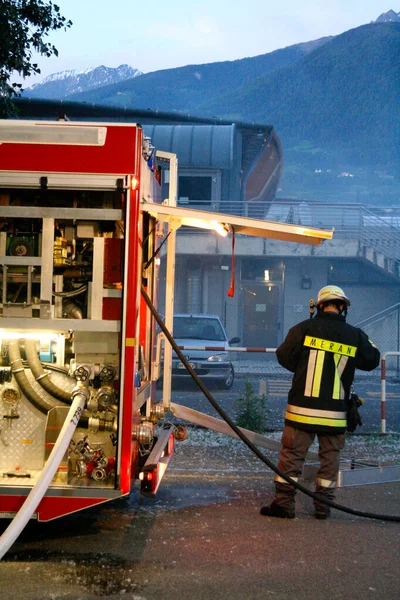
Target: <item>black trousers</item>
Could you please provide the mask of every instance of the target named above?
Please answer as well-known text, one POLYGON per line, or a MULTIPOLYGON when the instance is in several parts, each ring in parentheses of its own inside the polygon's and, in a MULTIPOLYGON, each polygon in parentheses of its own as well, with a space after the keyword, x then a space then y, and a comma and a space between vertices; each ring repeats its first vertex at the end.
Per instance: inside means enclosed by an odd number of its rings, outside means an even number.
MULTIPOLYGON (((285 425, 281 440, 282 444, 278 466, 284 473, 297 480, 302 471, 305 457, 309 448, 317 435, 319 446, 318 452, 320 463, 316 479, 316 492, 330 500, 334 500, 338 472, 339 468, 340 452, 343 448, 345 443, 345 433, 332 435, 324 433, 307 432, 285 425)), ((295 488, 279 476, 275 474, 275 502, 287 510, 294 511, 295 507, 295 488)), ((313 505, 318 509, 326 506, 315 500, 313 505)))

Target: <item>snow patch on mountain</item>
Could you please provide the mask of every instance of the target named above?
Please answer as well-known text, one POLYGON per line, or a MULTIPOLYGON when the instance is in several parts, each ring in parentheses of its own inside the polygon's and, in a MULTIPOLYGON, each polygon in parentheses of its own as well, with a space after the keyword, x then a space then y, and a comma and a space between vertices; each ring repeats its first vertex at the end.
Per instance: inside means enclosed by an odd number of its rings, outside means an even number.
POLYGON ((400 12, 396 13, 393 9, 388 11, 389 12, 383 13, 374 21, 372 21, 376 23, 389 22, 400 22, 400 12))
POLYGON ((31 97, 50 99, 63 99, 75 93, 93 89, 116 83, 142 75, 142 72, 126 64, 123 64, 115 68, 110 68, 103 65, 96 67, 90 67, 80 71, 76 70, 68 70, 52 74, 46 77, 40 82, 25 90, 23 95, 31 97))

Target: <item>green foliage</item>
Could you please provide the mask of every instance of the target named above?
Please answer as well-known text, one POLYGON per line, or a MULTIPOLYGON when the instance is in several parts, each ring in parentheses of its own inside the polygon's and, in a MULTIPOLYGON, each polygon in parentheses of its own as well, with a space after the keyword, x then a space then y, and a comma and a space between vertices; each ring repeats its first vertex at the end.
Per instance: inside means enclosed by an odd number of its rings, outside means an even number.
POLYGON ((55 4, 41 0, 0 0, 0 117, 7 117, 13 109, 12 99, 19 94, 22 88, 21 84, 9 82, 14 71, 24 77, 41 73, 37 63, 32 62, 32 51, 47 57, 54 55, 58 56, 57 48, 52 44, 43 40, 51 31, 69 27, 73 24, 60 14, 60 8, 55 4))
MULTIPOLYGON (((340 35, 282 49, 267 54, 240 60, 188 66, 152 72, 124 82, 70 96, 69 99, 105 104, 119 103, 141 109, 184 112, 199 116, 232 119, 273 124, 283 144, 286 165, 295 162, 302 172, 309 167, 311 174, 316 169, 338 167, 339 171, 348 171, 358 166, 368 167, 369 172, 377 165, 384 165, 390 174, 399 171, 400 100, 400 22, 368 24, 348 31, 340 35)), ((307 192, 311 185, 315 195, 320 195, 313 181, 303 181, 295 181, 285 193, 307 192)), ((354 192, 349 201, 364 201, 364 197, 358 198, 354 192)), ((339 192, 333 188, 329 200, 339 192)))
POLYGON ((267 416, 268 412, 267 405, 267 398, 265 394, 258 396, 254 393, 251 382, 247 376, 245 382, 245 387, 243 395, 238 398, 235 402, 236 413, 235 418, 236 424, 241 427, 251 430, 258 433, 265 433, 267 426, 267 416))
MULTIPOLYGON (((121 103, 121 97, 126 106, 132 106, 138 109, 150 109, 166 111, 188 111, 192 114, 202 114, 202 110, 198 111, 198 106, 219 97, 221 93, 239 89, 244 85, 248 85, 260 77, 290 65, 309 53, 316 47, 325 43, 330 38, 324 38, 314 45, 306 43, 295 45, 259 56, 232 61, 227 61, 196 65, 190 65, 173 69, 167 69, 148 73, 127 81, 84 92, 77 93, 67 98, 71 100, 82 101, 105 104, 121 103)), ((231 118, 234 114, 236 119, 241 120, 241 115, 235 108, 234 103, 229 112, 231 118)), ((219 115, 218 111, 213 114, 219 115)))
MULTIPOLYGON (((267 122, 273 123, 285 147, 289 146, 298 151, 300 161, 304 156, 304 150, 312 158, 311 148, 298 148, 304 140, 309 140, 314 148, 324 149, 331 159, 340 159, 342 163, 363 164, 371 165, 397 163, 400 125, 400 85, 399 70, 400 40, 400 23, 375 23, 351 30, 332 39, 292 64, 257 79, 239 89, 232 89, 200 107, 204 115, 215 114, 222 116, 230 113, 234 107, 244 121, 267 122)), ((318 167, 319 155, 314 155, 314 163, 318 167)))

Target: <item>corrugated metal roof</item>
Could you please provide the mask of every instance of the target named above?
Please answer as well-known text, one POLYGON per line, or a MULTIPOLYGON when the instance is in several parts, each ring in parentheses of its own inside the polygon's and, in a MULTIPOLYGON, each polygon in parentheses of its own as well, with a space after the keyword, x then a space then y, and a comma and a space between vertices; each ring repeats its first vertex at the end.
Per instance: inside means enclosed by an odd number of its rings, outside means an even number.
POLYGON ((233 159, 235 124, 230 125, 144 125, 143 128, 146 135, 150 137, 154 146, 168 152, 176 153, 179 158, 179 166, 189 168, 231 169, 233 159))

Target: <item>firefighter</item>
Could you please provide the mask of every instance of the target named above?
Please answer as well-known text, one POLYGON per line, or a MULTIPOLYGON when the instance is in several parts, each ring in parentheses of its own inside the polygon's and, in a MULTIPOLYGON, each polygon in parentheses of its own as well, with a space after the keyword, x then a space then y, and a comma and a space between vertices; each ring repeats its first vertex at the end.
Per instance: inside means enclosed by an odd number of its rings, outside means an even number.
MULTIPOLYGON (((346 323, 346 316, 350 301, 340 287, 328 285, 319 290, 316 302, 317 312, 316 317, 302 322, 290 329, 286 338, 276 351, 278 362, 294 374, 288 400, 278 468, 296 481, 301 473, 306 453, 317 435, 319 446, 319 467, 316 480, 316 492, 323 498, 333 500, 339 467, 339 455, 344 446, 347 423, 347 405, 356 368, 369 372, 378 366, 381 354, 362 330, 346 323)), ((275 475, 275 496, 271 504, 261 508, 260 514, 264 516, 295 518, 295 488, 279 475, 275 475)), ((330 516, 330 507, 314 499, 315 517, 324 520, 330 516)))

